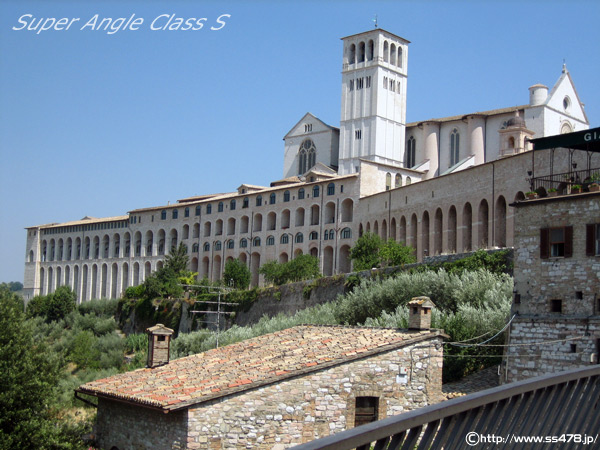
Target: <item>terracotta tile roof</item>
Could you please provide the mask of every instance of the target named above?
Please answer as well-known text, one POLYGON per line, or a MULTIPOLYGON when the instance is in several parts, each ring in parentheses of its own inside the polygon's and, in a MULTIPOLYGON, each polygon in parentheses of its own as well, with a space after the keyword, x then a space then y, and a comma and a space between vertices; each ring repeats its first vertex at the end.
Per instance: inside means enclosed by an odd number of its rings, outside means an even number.
POLYGON ((117 216, 101 218, 98 218, 86 216, 80 220, 58 223, 54 223, 42 225, 38 225, 33 227, 27 227, 27 229, 32 228, 37 228, 44 229, 60 227, 79 225, 83 225, 100 223, 120 221, 129 220, 129 216, 125 215, 126 216, 117 216))
POLYGON ((254 338, 202 353, 171 361, 169 364, 153 368, 145 368, 94 381, 81 386, 78 392, 159 408, 165 411, 179 409, 216 398, 278 381, 301 374, 314 371, 356 359, 401 347, 437 336, 443 336, 439 330, 419 331, 378 328, 303 325, 254 338))

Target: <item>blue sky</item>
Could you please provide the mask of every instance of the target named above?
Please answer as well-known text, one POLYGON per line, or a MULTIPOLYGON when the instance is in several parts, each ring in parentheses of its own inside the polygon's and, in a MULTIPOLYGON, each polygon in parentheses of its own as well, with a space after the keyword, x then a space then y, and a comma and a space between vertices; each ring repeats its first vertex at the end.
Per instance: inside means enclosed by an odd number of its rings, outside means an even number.
POLYGON ((95 217, 121 215, 132 209, 166 204, 188 196, 235 190, 242 182, 263 185, 282 177, 283 136, 308 111, 332 126, 339 126, 342 37, 371 29, 375 14, 381 27, 411 41, 408 59, 408 121, 416 121, 528 103, 528 87, 539 82, 551 87, 559 77, 565 59, 592 126, 600 126, 600 100, 598 90, 600 27, 600 1, 339 1, 319 2, 297 1, 159 1, 150 0, 100 1, 2 0, 0 8, 0 281, 23 281, 26 226, 79 219, 87 215, 95 217), (37 18, 80 18, 69 30, 39 32, 13 29, 25 13, 37 18), (97 13, 100 18, 137 17, 145 20, 138 30, 124 30, 111 34, 101 30, 79 29, 97 13), (151 31, 152 20, 163 14, 184 18, 207 18, 204 28, 197 31, 151 31), (221 14, 230 14, 221 30, 209 31, 221 14))

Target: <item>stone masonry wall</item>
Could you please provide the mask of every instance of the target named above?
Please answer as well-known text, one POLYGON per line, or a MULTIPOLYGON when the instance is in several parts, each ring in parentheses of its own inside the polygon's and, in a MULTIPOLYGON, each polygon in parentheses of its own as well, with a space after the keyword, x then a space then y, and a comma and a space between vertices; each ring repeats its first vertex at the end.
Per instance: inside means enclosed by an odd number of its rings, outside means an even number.
POLYGON ((555 317, 536 317, 533 322, 530 317, 519 318, 512 322, 510 340, 511 346, 505 355, 504 378, 506 382, 512 382, 550 373, 558 372, 597 363, 598 359, 600 336, 600 317, 584 318, 564 320, 559 320, 555 317))
POLYGON ((238 449, 243 448, 282 449, 354 427, 355 398, 359 396, 374 396, 379 398, 379 419, 440 401, 441 389, 442 352, 441 340, 437 338, 404 348, 327 369, 203 404, 188 410, 189 432, 187 449, 238 449), (400 380, 399 372, 406 369, 406 377, 400 380))
POLYGON ((100 398, 96 426, 99 447, 108 450, 114 447, 120 450, 173 449, 185 449, 187 434, 187 411, 165 414, 159 411, 100 398))
POLYGON ((505 354, 504 381, 510 382, 545 374, 597 363, 600 339, 600 314, 598 302, 600 295, 600 256, 586 256, 586 224, 600 222, 600 193, 585 193, 528 201, 515 208, 515 240, 514 263, 515 299, 511 310, 517 315, 510 328, 510 345, 505 354), (573 226, 572 256, 540 259, 540 229, 545 228, 562 227, 573 226), (552 312, 551 300, 561 300, 562 312, 552 312))

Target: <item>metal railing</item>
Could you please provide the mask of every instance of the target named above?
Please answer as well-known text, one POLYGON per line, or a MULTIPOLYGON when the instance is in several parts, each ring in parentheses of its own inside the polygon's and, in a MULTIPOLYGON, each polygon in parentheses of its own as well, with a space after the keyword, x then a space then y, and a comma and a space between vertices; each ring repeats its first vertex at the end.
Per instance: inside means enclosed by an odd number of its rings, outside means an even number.
POLYGON ((547 192, 549 188, 553 188, 560 192, 566 193, 573 185, 582 185, 585 189, 592 181, 592 179, 599 180, 595 177, 600 177, 600 168, 593 169, 575 170, 570 172, 534 177, 530 179, 532 191, 536 191, 542 188, 547 192))
POLYGON ((319 449, 342 450, 374 445, 374 450, 417 449, 457 449, 468 448, 473 445, 477 448, 581 448, 584 441, 588 444, 583 448, 598 448, 600 424, 600 365, 535 378, 501 386, 447 401, 354 428, 295 447, 296 450, 312 450, 319 449), (561 440, 553 444, 535 442, 535 438, 561 440))

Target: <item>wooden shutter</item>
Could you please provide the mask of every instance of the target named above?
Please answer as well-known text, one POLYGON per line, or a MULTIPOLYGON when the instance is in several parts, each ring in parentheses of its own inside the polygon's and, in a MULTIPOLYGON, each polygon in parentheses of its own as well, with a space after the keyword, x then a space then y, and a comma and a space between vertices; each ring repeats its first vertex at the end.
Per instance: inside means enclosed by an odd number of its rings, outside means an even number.
POLYGON ((586 256, 595 256, 595 238, 596 224, 586 224, 586 256))
POLYGON ((565 258, 574 256, 573 255, 573 228, 572 226, 568 226, 564 228, 565 237, 564 254, 565 258))
POLYGON ((540 257, 541 259, 545 259, 549 258, 549 228, 543 228, 541 229, 540 230, 540 257))

